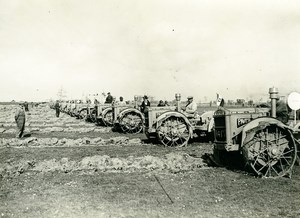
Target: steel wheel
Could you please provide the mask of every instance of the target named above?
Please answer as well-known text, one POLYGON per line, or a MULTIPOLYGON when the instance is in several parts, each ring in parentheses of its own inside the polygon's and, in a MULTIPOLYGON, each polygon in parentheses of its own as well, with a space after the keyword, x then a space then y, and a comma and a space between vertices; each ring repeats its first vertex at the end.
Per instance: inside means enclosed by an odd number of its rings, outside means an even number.
POLYGON ((86 120, 87 118, 87 109, 82 109, 79 113, 79 119, 83 119, 86 120))
POLYGON ((123 132, 128 133, 138 133, 142 131, 143 129, 143 119, 140 114, 137 113, 132 111, 132 112, 127 113, 121 118, 119 123, 121 128, 123 132))
POLYGON ((157 131, 158 140, 163 144, 166 146, 177 147, 181 147, 187 145, 189 139, 191 134, 189 130, 188 124, 185 121, 182 117, 177 117, 171 116, 164 120, 158 127, 156 133, 157 131))
POLYGON ((102 115, 102 119, 105 126, 113 126, 113 114, 112 109, 107 109, 109 110, 104 111, 102 115))
POLYGON ((256 132, 255 133, 254 138, 244 145, 242 151, 247 164, 257 175, 265 177, 275 177, 290 176, 292 169, 297 157, 297 150, 294 139, 290 132, 287 130, 274 125, 265 128, 256 132))

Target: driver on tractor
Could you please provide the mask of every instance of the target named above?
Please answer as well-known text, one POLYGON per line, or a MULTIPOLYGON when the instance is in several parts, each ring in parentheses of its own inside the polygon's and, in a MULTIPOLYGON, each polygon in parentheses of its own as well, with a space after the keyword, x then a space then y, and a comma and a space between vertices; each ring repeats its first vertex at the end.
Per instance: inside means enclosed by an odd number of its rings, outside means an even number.
POLYGON ((187 105, 186 105, 184 109, 183 107, 183 113, 189 118, 194 117, 197 111, 197 106, 196 102, 193 101, 193 97, 192 96, 188 96, 187 98, 188 100, 187 105))

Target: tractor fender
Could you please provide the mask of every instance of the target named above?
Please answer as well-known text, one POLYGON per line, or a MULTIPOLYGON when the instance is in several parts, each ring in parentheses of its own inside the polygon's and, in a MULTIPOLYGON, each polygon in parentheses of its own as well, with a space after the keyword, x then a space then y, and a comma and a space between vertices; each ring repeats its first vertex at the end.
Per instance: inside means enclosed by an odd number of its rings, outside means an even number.
POLYGON ((132 112, 134 112, 138 114, 142 117, 143 122, 144 124, 145 117, 143 113, 137 109, 133 108, 127 108, 123 110, 119 113, 118 118, 119 120, 122 119, 125 114, 132 112))
POLYGON ((157 119, 156 124, 155 122, 156 128, 154 129, 157 129, 160 124, 166 119, 173 116, 175 117, 179 117, 183 118, 186 123, 187 123, 189 131, 190 137, 194 136, 193 135, 193 132, 192 125, 188 118, 182 113, 175 111, 169 111, 162 113, 157 119))
POLYGON ((84 108, 80 108, 78 111, 80 112, 84 110, 87 110, 87 107, 82 107, 84 108))
POLYGON ((261 117, 253 120, 248 123, 243 127, 242 134, 241 146, 250 141, 254 136, 256 131, 258 130, 261 130, 271 125, 276 125, 281 128, 283 129, 287 129, 290 133, 292 136, 292 129, 284 124, 282 122, 275 118, 271 117, 261 117), (257 130, 255 131, 251 131, 253 130, 257 130))

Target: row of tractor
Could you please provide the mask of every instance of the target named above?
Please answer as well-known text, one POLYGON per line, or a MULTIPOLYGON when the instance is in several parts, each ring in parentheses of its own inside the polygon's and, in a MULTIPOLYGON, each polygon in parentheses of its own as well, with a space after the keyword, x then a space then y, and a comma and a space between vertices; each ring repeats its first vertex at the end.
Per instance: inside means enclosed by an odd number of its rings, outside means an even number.
POLYGON ((270 88, 269 92, 271 100, 271 108, 231 108, 219 107, 214 111, 208 111, 200 115, 188 116, 181 111, 181 98, 180 94, 175 94, 176 106, 154 107, 150 107, 142 113, 136 101, 131 105, 106 104, 98 105, 91 104, 61 103, 60 109, 64 112, 76 117, 100 124, 117 128, 126 133, 138 133, 143 131, 150 140, 152 138, 157 140, 165 146, 179 147, 187 145, 191 138, 196 137, 209 136, 213 136, 213 155, 210 157, 213 163, 221 165, 231 161, 232 154, 241 158, 243 166, 249 168, 256 174, 265 177, 275 177, 290 176, 294 165, 298 161, 298 155, 297 150, 299 146, 300 130, 300 123, 285 124, 276 118, 276 102, 279 98, 278 91, 276 88, 270 88))
MULTIPOLYGON (((193 138, 195 134, 199 136, 207 136, 212 138, 213 130, 213 111, 206 112, 201 115, 196 114, 188 117, 187 115, 181 112, 181 94, 175 94, 176 104, 175 106, 165 106, 147 107, 147 110, 142 112, 137 100, 136 95, 132 104, 120 105, 113 101, 112 104, 99 104, 85 103, 77 101, 71 101, 61 102, 59 105, 59 110, 71 116, 101 125, 111 127, 125 133, 132 133, 132 134, 144 132, 148 138, 154 138, 166 146, 184 146, 188 144, 189 139, 193 138)), ((52 102, 49 106, 54 109, 56 103, 52 102)))

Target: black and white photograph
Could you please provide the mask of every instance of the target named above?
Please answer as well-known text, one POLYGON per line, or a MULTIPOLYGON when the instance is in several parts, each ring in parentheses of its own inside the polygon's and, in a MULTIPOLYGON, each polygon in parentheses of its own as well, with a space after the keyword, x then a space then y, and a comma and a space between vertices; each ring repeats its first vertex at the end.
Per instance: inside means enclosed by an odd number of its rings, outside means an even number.
POLYGON ((264 0, 45 0, 0 0, 0 218, 20 217, 37 218, 200 218, 235 218, 300 217, 300 1, 264 0))

